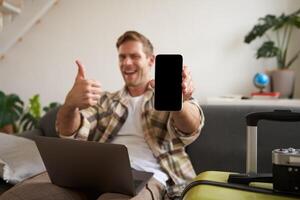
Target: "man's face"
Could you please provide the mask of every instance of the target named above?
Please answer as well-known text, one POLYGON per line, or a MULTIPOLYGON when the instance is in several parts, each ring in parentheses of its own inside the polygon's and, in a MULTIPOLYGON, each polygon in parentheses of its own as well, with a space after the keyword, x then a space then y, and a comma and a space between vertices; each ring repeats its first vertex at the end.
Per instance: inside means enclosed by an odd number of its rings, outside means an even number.
POLYGON ((127 87, 138 87, 145 86, 148 82, 150 79, 150 70, 154 62, 154 57, 153 55, 149 56, 146 55, 143 49, 143 45, 141 42, 135 41, 127 41, 119 46, 118 50, 119 58, 119 64, 122 75, 127 87))

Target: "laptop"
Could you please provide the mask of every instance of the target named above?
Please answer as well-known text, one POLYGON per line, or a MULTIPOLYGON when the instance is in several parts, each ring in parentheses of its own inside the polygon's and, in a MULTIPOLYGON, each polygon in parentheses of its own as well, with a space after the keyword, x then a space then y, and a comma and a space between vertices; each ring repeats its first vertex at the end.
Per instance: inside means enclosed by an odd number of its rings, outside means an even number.
POLYGON ((131 196, 135 196, 146 184, 153 175, 153 173, 134 170, 131 168, 127 149, 124 145, 81 141, 69 139, 43 137, 34 138, 50 179, 52 183, 59 186, 82 190, 90 190, 95 191, 101 194, 106 192, 115 193, 119 193, 131 196))

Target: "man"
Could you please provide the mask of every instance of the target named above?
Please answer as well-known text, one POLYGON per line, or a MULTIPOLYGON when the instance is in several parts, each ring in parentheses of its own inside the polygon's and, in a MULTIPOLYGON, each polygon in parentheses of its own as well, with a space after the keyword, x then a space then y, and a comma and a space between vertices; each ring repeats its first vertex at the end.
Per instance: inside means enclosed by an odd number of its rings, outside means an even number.
MULTIPOLYGON (((199 136, 204 120, 202 112, 198 104, 191 98, 194 90, 190 74, 187 68, 184 66, 182 83, 183 93, 183 105, 181 111, 171 112, 156 111, 153 107, 154 103, 154 81, 152 81, 150 72, 155 60, 152 44, 146 37, 139 33, 134 31, 128 31, 119 37, 116 45, 119 57, 119 67, 125 83, 125 87, 119 91, 112 93, 102 91, 100 83, 97 81, 87 79, 85 75, 85 69, 81 62, 77 61, 78 71, 73 87, 68 94, 63 105, 60 109, 57 116, 57 128, 60 136, 70 138, 122 144, 126 145, 128 149, 131 165, 135 169, 153 172, 154 176, 142 191, 133 198, 142 200, 159 199, 170 197, 180 191, 185 184, 195 176, 191 163, 184 149, 186 145, 190 144, 199 136)), ((106 193, 100 196, 98 199, 130 199, 126 195, 106 193)), ((61 193, 66 193, 71 191, 65 191, 61 193)))

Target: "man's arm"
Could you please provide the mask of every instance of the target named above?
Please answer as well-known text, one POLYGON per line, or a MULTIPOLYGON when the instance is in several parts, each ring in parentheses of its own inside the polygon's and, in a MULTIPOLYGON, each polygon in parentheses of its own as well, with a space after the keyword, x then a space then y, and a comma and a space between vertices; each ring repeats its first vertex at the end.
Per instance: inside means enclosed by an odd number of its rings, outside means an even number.
POLYGON ((64 136, 70 136, 74 134, 79 128, 81 123, 81 119, 79 111, 79 109, 75 108, 77 109, 68 108, 68 107, 64 105, 62 106, 61 106, 58 112, 57 117, 56 125, 60 134, 64 136))
POLYGON ((181 111, 172 112, 172 118, 174 121, 174 126, 180 130, 182 132, 188 134, 186 135, 194 133, 199 128, 201 120, 202 120, 201 117, 199 110, 197 106, 187 101, 186 100, 183 104, 182 109, 181 111))
POLYGON ((98 81, 90 80, 85 79, 85 68, 79 61, 75 61, 78 67, 78 72, 76 77, 75 82, 72 88, 68 94, 64 103, 58 112, 57 117, 56 125, 59 133, 64 136, 70 136, 74 134, 80 127, 81 123, 81 116, 79 110, 84 109, 97 104, 98 100, 100 99, 101 87, 98 81))
POLYGON ((183 71, 182 75, 183 79, 182 81, 183 99, 184 100, 181 111, 176 111, 172 112, 172 118, 174 121, 174 126, 182 132, 187 134, 188 135, 194 133, 199 127, 201 123, 201 115, 198 107, 189 101, 187 100, 191 99, 192 95, 194 91, 194 88, 190 73, 187 67, 185 65, 183 71))

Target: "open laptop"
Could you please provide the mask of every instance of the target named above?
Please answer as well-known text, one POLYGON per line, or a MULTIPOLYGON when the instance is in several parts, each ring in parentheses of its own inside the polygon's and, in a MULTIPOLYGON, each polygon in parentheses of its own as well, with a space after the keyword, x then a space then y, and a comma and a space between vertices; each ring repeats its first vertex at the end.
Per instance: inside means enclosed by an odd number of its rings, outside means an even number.
POLYGON ((153 173, 137 171, 131 169, 127 148, 123 145, 81 141, 69 139, 54 138, 46 137, 38 137, 34 138, 52 183, 57 185, 70 188, 96 191, 100 193, 104 193, 108 192, 113 193, 119 193, 134 196, 143 188, 152 176, 153 173))

